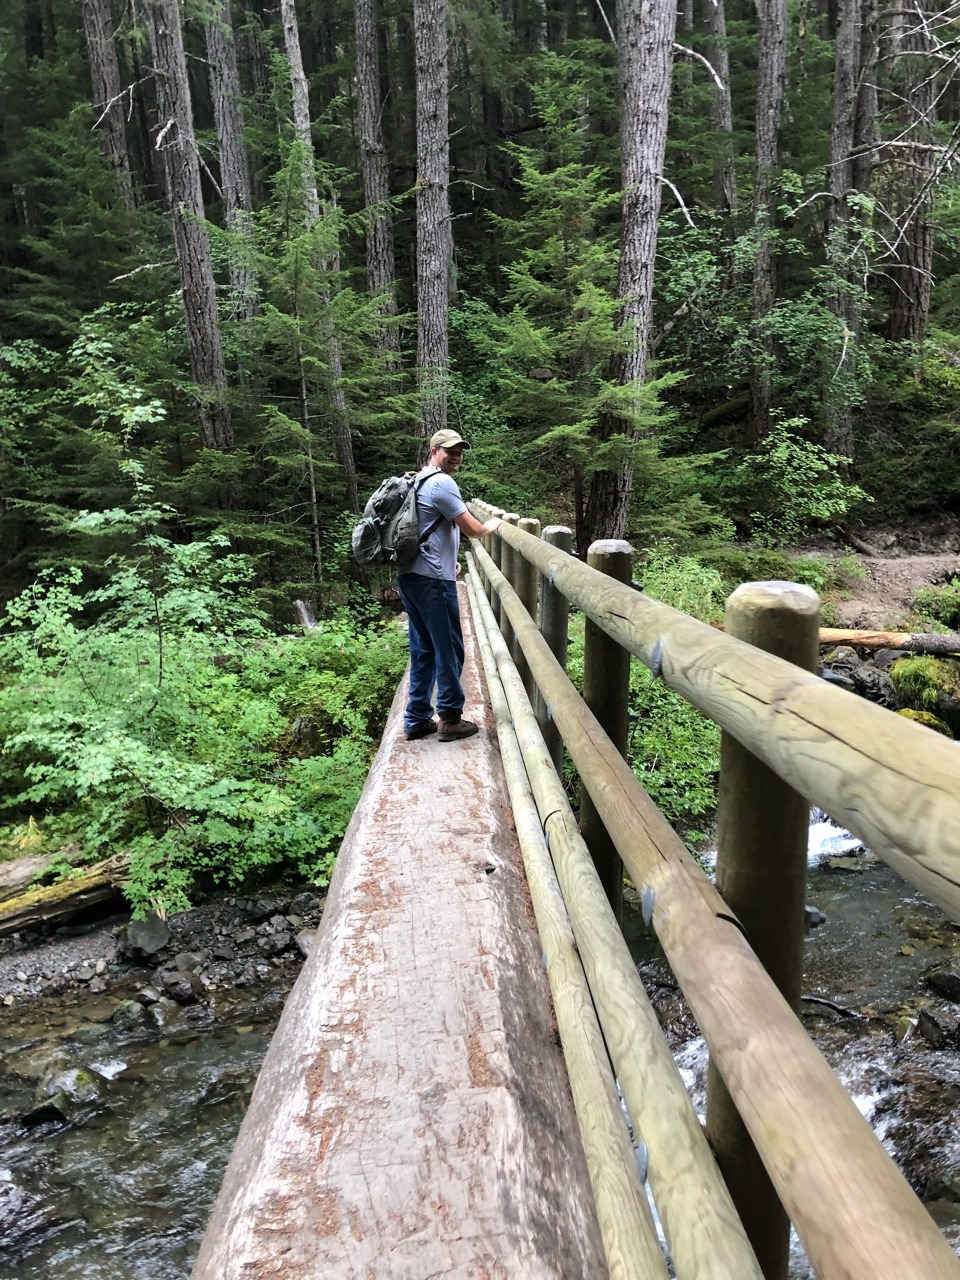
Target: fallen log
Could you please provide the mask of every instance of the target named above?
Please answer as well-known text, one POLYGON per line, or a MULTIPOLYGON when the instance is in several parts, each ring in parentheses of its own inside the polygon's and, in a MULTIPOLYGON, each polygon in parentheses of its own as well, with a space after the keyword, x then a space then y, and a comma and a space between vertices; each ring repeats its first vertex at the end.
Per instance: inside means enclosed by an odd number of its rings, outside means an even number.
POLYGON ((10 898, 0 904, 0 937, 24 930, 62 924, 93 907, 101 907, 122 900, 122 886, 128 878, 130 859, 128 854, 119 854, 86 870, 82 874, 62 880, 55 884, 33 888, 10 898))
POLYGON ((960 634, 954 633, 948 635, 826 628, 820 628, 819 641, 821 647, 843 645, 874 650, 883 649, 901 650, 922 654, 946 656, 960 655, 960 634))

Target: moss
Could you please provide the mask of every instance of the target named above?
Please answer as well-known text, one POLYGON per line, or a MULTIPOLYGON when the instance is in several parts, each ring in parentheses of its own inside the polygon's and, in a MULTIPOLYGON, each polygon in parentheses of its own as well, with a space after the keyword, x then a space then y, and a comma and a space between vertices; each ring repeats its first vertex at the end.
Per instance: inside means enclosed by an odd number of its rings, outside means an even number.
POLYGON ((947 724, 930 712, 911 708, 902 708, 897 714, 929 728, 950 738, 955 736, 947 724))
POLYGON ((901 700, 909 709, 931 713, 946 724, 955 735, 960 729, 960 663, 951 659, 941 659, 926 655, 903 657, 890 667, 890 674, 901 700))

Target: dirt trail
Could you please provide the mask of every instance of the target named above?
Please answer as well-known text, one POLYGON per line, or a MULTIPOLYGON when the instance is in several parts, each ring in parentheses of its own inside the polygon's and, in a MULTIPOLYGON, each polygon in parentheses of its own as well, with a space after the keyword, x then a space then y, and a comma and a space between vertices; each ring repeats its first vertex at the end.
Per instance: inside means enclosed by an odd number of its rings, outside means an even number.
POLYGON ((927 585, 939 585, 960 574, 960 553, 939 553, 881 557, 858 555, 857 559, 867 576, 865 580, 851 586, 851 597, 836 604, 837 626, 866 629, 909 629, 910 606, 919 589, 927 585))

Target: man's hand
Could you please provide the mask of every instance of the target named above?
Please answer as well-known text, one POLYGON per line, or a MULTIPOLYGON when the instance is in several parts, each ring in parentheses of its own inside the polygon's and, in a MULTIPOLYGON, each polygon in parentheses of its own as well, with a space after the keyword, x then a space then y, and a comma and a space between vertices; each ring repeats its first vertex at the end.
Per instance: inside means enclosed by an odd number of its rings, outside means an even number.
POLYGON ((472 538, 484 537, 498 529, 501 523, 500 519, 495 517, 482 524, 470 512, 466 511, 454 519, 454 522, 463 534, 472 538))

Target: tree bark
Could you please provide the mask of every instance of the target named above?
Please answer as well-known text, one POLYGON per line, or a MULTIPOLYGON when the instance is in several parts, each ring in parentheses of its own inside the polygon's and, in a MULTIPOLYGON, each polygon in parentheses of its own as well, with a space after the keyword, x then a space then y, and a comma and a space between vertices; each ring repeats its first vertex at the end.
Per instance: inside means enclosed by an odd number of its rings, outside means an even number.
MULTIPOLYGON (((290 71, 295 133, 303 152, 304 172, 304 199, 307 230, 315 229, 321 218, 321 204, 318 190, 309 106, 308 86, 301 55, 299 31, 294 0, 281 0, 281 12, 286 50, 290 71)), ((330 296, 329 291, 320 293, 321 310, 320 334, 330 378, 329 401, 330 426, 335 455, 340 466, 350 509, 359 511, 358 485, 343 382, 343 366, 339 341, 329 318, 330 296)), ((318 263, 322 271, 330 265, 318 263)))
POLYGON ((730 68, 725 15, 725 0, 704 0, 705 21, 708 32, 707 57, 722 82, 722 89, 714 83, 711 93, 711 116, 714 148, 713 167, 714 199, 718 210, 725 216, 737 213, 737 195, 732 153, 733 129, 732 98, 730 84, 730 68))
POLYGON ((259 312, 258 282, 252 263, 253 238, 251 181, 245 144, 241 89, 233 31, 230 0, 219 0, 218 7, 205 24, 206 44, 210 70, 210 83, 219 148, 225 224, 232 237, 228 260, 228 269, 235 314, 250 319, 259 312))
POLYGON ((165 166, 187 329, 192 375, 199 389, 201 441, 204 447, 228 452, 235 446, 227 395, 226 371, 217 311, 217 301, 209 244, 205 228, 199 166, 179 11, 177 0, 145 0, 157 92, 158 122, 155 149, 161 153, 165 166))
POLYGON ((895 222, 892 238, 892 264, 886 269, 890 288, 890 303, 884 335, 891 341, 920 341, 925 335, 930 306, 933 262, 932 200, 937 154, 928 146, 933 142, 938 88, 933 57, 934 41, 927 17, 919 10, 897 10, 892 16, 889 36, 891 77, 901 131, 913 146, 884 153, 886 205, 895 222))
POLYGON ((101 153, 116 178, 124 208, 132 212, 136 206, 125 132, 124 107, 112 17, 109 0, 83 0, 82 17, 91 73, 93 106, 96 112, 101 153))
POLYGON ((366 250, 367 284, 370 294, 380 300, 380 310, 385 322, 378 334, 378 344, 386 371, 395 371, 399 366, 400 345, 398 328, 394 322, 397 312, 392 213, 388 204, 390 195, 389 166, 383 137, 379 58, 376 15, 376 0, 356 0, 355 7, 358 120, 361 168, 367 216, 366 250))
POLYGON ((446 426, 447 416, 449 278, 451 270, 452 239, 449 202, 448 47, 445 0, 414 0, 417 124, 417 289, 418 333, 417 369, 420 400, 420 430, 425 439, 446 426))
MULTIPOLYGON (((627 399, 645 379, 647 346, 651 326, 654 270, 663 165, 665 153, 676 16, 675 0, 621 0, 617 7, 618 56, 621 102, 620 128, 623 199, 623 220, 617 294, 619 306, 617 322, 624 346, 612 362, 611 379, 622 387, 627 399)), ((629 444, 638 438, 628 410, 623 414, 606 413, 600 420, 597 433, 601 442, 608 443, 616 436, 624 437, 624 456, 609 469, 599 470, 593 475, 586 513, 587 543, 603 538, 621 539, 625 536, 634 469, 629 444)))
POLYGON ((753 289, 753 318, 756 352, 751 372, 752 434, 754 444, 767 432, 770 419, 772 369, 776 344, 767 324, 776 300, 776 286, 774 181, 779 160, 778 141, 786 78, 787 0, 756 0, 759 28, 756 122, 756 173, 754 197, 754 228, 756 243, 753 289))

